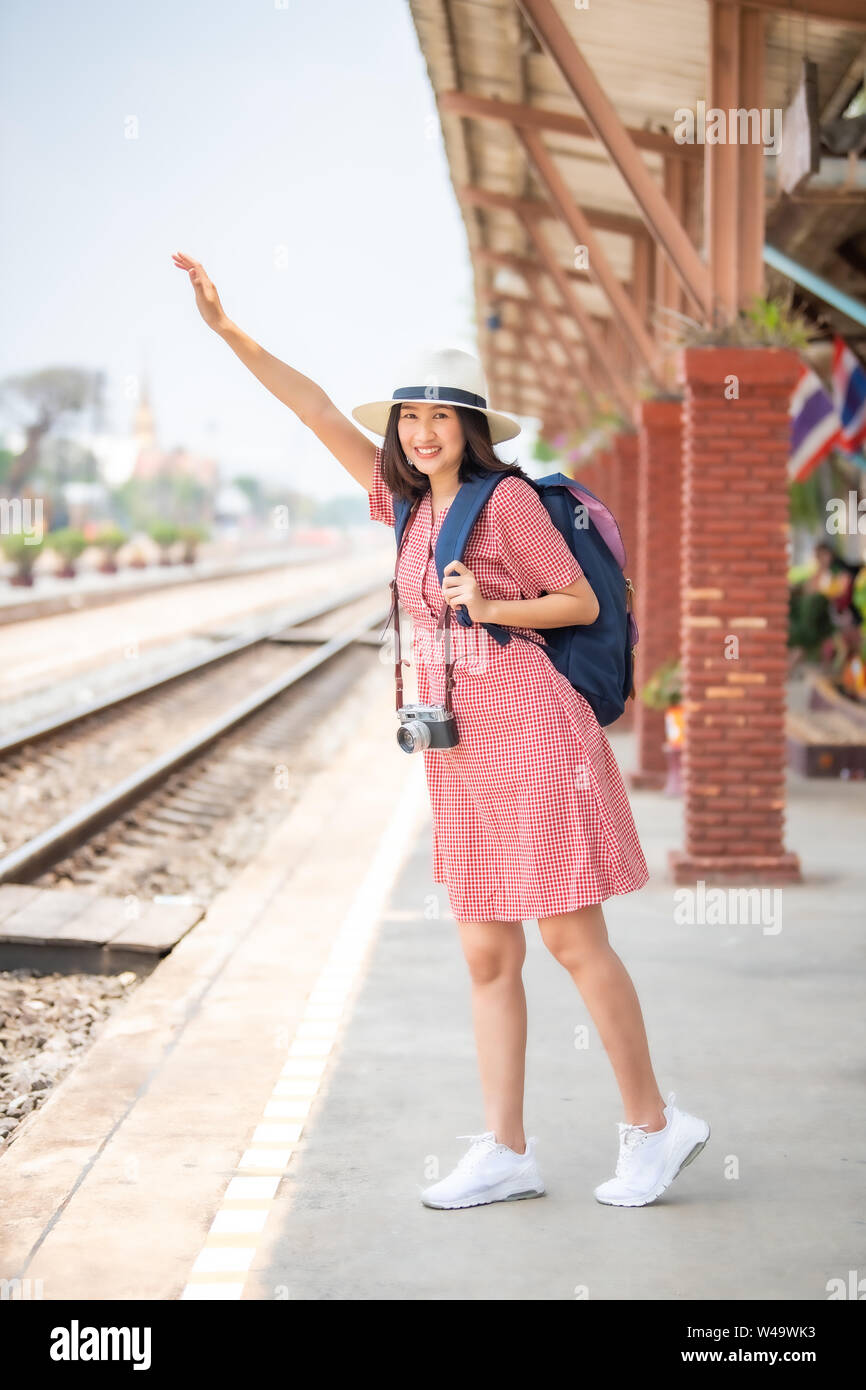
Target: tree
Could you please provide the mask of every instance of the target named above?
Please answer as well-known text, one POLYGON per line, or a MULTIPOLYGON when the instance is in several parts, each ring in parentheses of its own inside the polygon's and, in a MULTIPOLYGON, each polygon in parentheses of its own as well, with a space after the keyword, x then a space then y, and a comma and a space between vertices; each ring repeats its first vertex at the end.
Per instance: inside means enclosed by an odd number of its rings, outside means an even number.
POLYGON ((66 417, 80 413, 89 408, 97 414, 101 411, 105 385, 105 373, 74 367, 52 367, 24 374, 10 376, 0 382, 0 397, 19 417, 26 439, 24 450, 13 458, 5 476, 0 476, 0 490, 7 496, 19 495, 36 468, 41 441, 66 417))
POLYGON ((263 493, 261 480, 257 476, 247 475, 240 475, 231 479, 231 483, 246 495, 254 512, 260 512, 263 508, 263 493))

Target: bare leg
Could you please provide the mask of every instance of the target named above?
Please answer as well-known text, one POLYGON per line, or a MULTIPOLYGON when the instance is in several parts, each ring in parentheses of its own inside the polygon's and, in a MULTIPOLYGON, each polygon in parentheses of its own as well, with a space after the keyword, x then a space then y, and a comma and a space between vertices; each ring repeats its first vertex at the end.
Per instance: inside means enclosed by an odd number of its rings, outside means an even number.
POLYGON ((483 922, 458 922, 462 946, 471 976, 473 1018, 485 1115, 485 1128, 494 1132, 497 1140, 522 1154, 526 1146, 523 1122, 527 1014, 522 972, 526 946, 522 922, 487 921, 483 922))
POLYGON ((612 1065, 623 1102, 625 1123, 648 1125, 648 1133, 664 1128, 664 1102, 653 1071, 641 1009, 633 983, 622 961, 610 945, 601 904, 595 904, 571 913, 539 919, 539 928, 546 946, 572 976, 590 1013, 612 1065))

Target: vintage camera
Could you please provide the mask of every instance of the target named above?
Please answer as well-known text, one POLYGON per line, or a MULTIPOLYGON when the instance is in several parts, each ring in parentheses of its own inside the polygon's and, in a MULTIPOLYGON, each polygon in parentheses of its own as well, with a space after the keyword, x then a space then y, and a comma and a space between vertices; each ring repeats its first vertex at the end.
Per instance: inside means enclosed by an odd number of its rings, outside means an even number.
POLYGON ((421 749, 434 749, 454 746, 459 740, 455 716, 442 705, 414 703, 402 706, 397 710, 401 725, 397 732, 397 739, 401 748, 408 753, 413 753, 421 749))

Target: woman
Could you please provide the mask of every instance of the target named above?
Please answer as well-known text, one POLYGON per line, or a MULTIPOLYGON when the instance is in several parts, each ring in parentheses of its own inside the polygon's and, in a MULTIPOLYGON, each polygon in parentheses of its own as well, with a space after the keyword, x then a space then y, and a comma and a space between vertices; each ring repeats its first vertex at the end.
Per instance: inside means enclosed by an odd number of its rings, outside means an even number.
POLYGON ((440 609, 465 605, 474 627, 451 624, 457 745, 423 751, 434 822, 434 879, 446 883, 471 977, 474 1020, 486 1124, 454 1171, 420 1194, 428 1207, 457 1208, 543 1194, 533 1138, 526 1140, 522 1124, 527 1012, 521 972, 525 954, 524 918, 537 918, 542 939, 576 982, 612 1062, 624 1107, 615 1177, 594 1189, 601 1203, 637 1207, 653 1202, 708 1141, 709 1125, 663 1100, 653 1073, 641 1011, 631 978, 609 943, 601 904, 608 896, 642 887, 649 875, 613 752, 588 703, 555 668, 541 648, 541 628, 594 622, 599 603, 569 547, 521 470, 498 460, 492 445, 519 434, 519 424, 488 409, 480 364, 468 354, 448 350, 428 357, 386 400, 357 407, 353 417, 385 438, 378 448, 339 411, 320 386, 268 353, 226 317, 214 286, 199 263, 177 252, 173 262, 188 273, 201 316, 264 385, 308 426, 368 493, 371 518, 394 527, 393 492, 414 502, 397 571, 399 597, 412 616, 417 641, 417 692, 422 703, 443 703, 444 665, 434 639, 440 609), (432 553, 444 513, 468 475, 491 470, 508 473, 494 488, 468 540, 464 562, 453 562, 440 588, 432 553), (479 625, 487 620, 508 625, 517 639, 499 647, 479 625), (437 381, 437 399, 420 382, 437 381))

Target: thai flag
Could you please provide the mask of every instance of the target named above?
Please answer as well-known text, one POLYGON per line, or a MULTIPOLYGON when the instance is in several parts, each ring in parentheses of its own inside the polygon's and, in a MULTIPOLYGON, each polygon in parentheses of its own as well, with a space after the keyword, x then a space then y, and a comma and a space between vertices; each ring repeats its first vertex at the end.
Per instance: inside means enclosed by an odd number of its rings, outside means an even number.
POLYGON ((829 451, 839 443, 841 430, 840 420, 827 393, 820 380, 810 367, 803 365, 799 379, 790 399, 789 412, 791 417, 790 450, 788 473, 790 481, 802 481, 814 470, 829 451))
POLYGON ((841 420, 841 430, 839 445, 848 452, 854 452, 866 439, 866 371, 854 353, 838 335, 834 340, 832 376, 835 408, 841 420))

